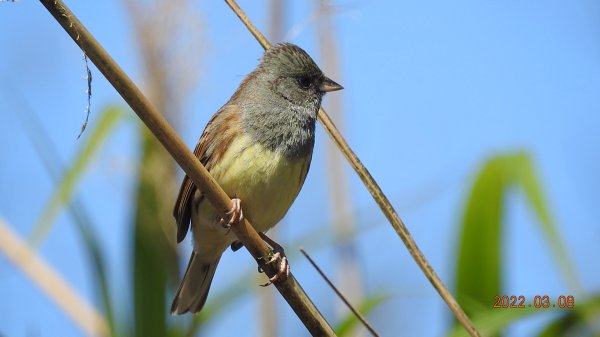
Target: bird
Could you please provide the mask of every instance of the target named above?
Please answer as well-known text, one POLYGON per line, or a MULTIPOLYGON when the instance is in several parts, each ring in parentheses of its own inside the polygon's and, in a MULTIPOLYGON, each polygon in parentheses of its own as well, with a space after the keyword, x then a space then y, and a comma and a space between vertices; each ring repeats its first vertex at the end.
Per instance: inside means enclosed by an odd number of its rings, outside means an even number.
MULTIPOLYGON (((241 246, 228 227, 245 217, 273 249, 277 244, 263 234, 283 218, 300 192, 310 167, 315 139, 315 126, 324 93, 343 89, 343 87, 326 76, 307 52, 292 43, 282 43, 265 50, 257 67, 245 77, 230 99, 209 120, 194 150, 195 155, 233 201, 229 221, 224 220, 187 175, 183 179, 173 212, 177 226, 177 242, 184 240, 191 226, 193 248, 186 271, 174 298, 171 308, 172 315, 199 312, 205 304, 214 275, 221 256, 228 247, 241 246)), ((289 272, 289 266, 280 266, 280 272, 289 272)))

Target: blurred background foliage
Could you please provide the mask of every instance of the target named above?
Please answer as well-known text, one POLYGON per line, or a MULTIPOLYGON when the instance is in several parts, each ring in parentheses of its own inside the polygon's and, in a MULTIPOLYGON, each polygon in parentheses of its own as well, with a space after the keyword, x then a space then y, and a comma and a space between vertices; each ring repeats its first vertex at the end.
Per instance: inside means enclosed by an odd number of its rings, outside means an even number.
MULTIPOLYGON (((2 91, 12 107, 43 166, 36 173, 50 176, 55 185, 30 232, 29 241, 33 249, 39 249, 45 240, 61 240, 50 235, 61 213, 66 212, 71 219, 86 258, 98 309, 107 321, 111 336, 205 336, 211 325, 226 324, 228 313, 250 296, 256 295, 261 279, 251 261, 247 261, 243 271, 234 277, 220 278, 222 284, 212 289, 207 307, 198 315, 173 318, 169 315, 168 306, 180 279, 182 262, 190 248, 176 246, 172 206, 181 176, 172 159, 148 131, 133 116, 127 107, 110 100, 94 103, 94 114, 76 152, 66 162, 61 160, 60 144, 53 144, 52 130, 47 128, 29 102, 30 97, 16 87, 2 91), (121 258, 130 261, 124 289, 115 292, 114 276, 109 275, 110 247, 103 244, 97 233, 102 224, 89 213, 93 205, 82 200, 81 182, 89 173, 103 148, 125 126, 135 131, 136 158, 131 159, 133 186, 128 226, 118 230, 127 232, 129 255, 121 258)), ((600 336, 600 293, 586 288, 578 276, 587 271, 576 266, 561 235, 561 228, 548 201, 552 191, 547 188, 537 167, 535 157, 526 149, 485 156, 474 167, 468 168, 471 177, 452 187, 464 192, 464 201, 456 212, 462 215, 455 228, 456 244, 444 262, 455 280, 444 279, 484 336, 510 336, 514 324, 544 315, 544 320, 537 323, 534 336, 600 336), (508 293, 507 274, 511 273, 506 250, 509 242, 507 213, 515 199, 523 203, 531 216, 530 222, 554 259, 557 270, 568 288, 577 301, 574 309, 491 309, 496 295, 526 295, 530 305, 534 295, 545 295, 543 287, 537 294, 508 293)), ((186 127, 184 109, 205 70, 202 63, 203 15, 189 0, 122 0, 123 17, 130 23, 132 49, 136 51, 138 83, 149 98, 174 126, 181 129, 186 127)), ((387 254, 385 249, 360 250, 360 241, 372 236, 373 230, 387 226, 382 221, 365 215, 379 212, 373 207, 364 210, 354 206, 352 180, 335 148, 329 143, 325 153, 327 183, 322 187, 329 195, 329 217, 321 216, 321 224, 285 243, 293 267, 304 264, 295 252, 295 248, 302 246, 322 257, 319 252, 333 248, 335 254, 328 266, 335 280, 367 317, 375 319, 381 336, 413 336, 412 331, 390 331, 383 322, 405 313, 383 305, 403 298, 396 289, 368 289, 365 263, 387 254)), ((331 18, 347 8, 321 0, 315 3, 311 23, 319 26, 317 37, 321 60, 331 77, 343 84, 335 26, 331 18)), ((280 310, 283 305, 270 289, 259 293, 263 297, 253 312, 260 323, 260 336, 306 335, 300 323, 283 333, 282 323, 291 313, 280 310)), ((285 22, 286 13, 292 6, 292 2, 272 0, 265 3, 264 10, 269 25, 268 34, 273 42, 285 40, 286 27, 300 30, 305 23, 285 22)), ((328 297, 337 309, 326 308, 327 316, 339 336, 366 336, 366 332, 352 315, 329 294, 328 297)), ((340 96, 331 96, 326 108, 344 131, 344 106, 340 96)), ((446 324, 438 330, 449 336, 466 336, 464 330, 452 322, 448 311, 446 324)), ((386 273, 402 273, 404 269, 392 260, 387 262, 386 273)), ((302 279, 318 277, 308 269, 300 269, 310 275, 302 279)), ((555 300, 559 294, 547 294, 555 300)), ((11 10, 3 3, 2 11, 11 10)), ((417 203, 428 203, 427 197, 417 203)), ((409 228, 420 224, 409 222, 409 228)), ((406 295, 410 290, 399 292, 406 295)))

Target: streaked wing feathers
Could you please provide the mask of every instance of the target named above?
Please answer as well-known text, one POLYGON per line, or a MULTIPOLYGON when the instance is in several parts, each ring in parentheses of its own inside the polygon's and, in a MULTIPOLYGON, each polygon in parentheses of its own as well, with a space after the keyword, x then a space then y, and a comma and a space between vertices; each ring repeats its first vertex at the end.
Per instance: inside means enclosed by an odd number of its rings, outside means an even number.
MULTIPOLYGON (((230 104, 226 104, 214 115, 208 123, 194 150, 194 154, 206 168, 210 172, 213 167, 219 162, 240 130, 240 115, 237 105, 230 104)), ((175 205, 173 213, 176 220, 177 228, 177 243, 181 242, 185 237, 189 229, 194 196, 197 188, 190 178, 186 175, 183 180, 175 205)))

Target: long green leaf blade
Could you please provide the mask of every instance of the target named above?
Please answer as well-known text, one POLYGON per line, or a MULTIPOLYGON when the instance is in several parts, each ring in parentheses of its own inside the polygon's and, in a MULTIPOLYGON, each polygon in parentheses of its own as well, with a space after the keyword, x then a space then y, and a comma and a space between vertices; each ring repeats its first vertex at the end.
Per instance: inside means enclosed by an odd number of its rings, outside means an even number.
POLYGON ((152 134, 144 127, 140 125, 141 141, 141 161, 138 167, 138 180, 135 195, 135 217, 133 227, 133 260, 132 291, 134 307, 134 336, 143 337, 163 337, 182 333, 178 328, 169 329, 167 322, 168 312, 166 294, 169 285, 175 285, 175 279, 179 279, 179 271, 173 226, 172 209, 173 195, 175 180, 175 167, 171 157, 152 134))
POLYGON ((545 234, 552 251, 557 259, 558 265, 562 268, 563 274, 571 288, 582 294, 584 289, 578 279, 576 271, 570 258, 564 243, 561 239, 556 226, 555 222, 550 214, 548 206, 543 194, 541 184, 531 159, 528 155, 523 153, 513 157, 518 166, 517 174, 517 178, 525 194, 532 209, 538 218, 542 230, 545 234))
POLYGON ((103 110, 99 118, 98 122, 91 131, 89 136, 74 159, 73 165, 67 169, 55 190, 43 210, 31 234, 30 241, 33 246, 38 246, 42 241, 50 230, 58 214, 71 200, 78 183, 83 176, 101 146, 108 137, 123 115, 121 108, 114 106, 103 110))
MULTIPOLYGON (((97 283, 104 308, 105 315, 109 326, 111 336, 116 336, 117 329, 114 315, 112 301, 110 295, 105 262, 100 245, 93 230, 94 226, 85 206, 81 200, 76 197, 68 206, 69 213, 73 217, 74 223, 80 234, 92 265, 93 280, 97 283)), ((58 183, 59 175, 65 170, 56 147, 46 130, 24 98, 13 88, 13 95, 11 96, 18 105, 23 126, 46 170, 55 183, 58 183)))
POLYGON ((487 304, 491 303, 495 295, 499 294, 501 289, 500 271, 501 263, 500 259, 502 214, 503 210, 504 194, 510 180, 506 173, 505 161, 504 157, 498 157, 490 160, 486 163, 475 180, 473 187, 469 196, 462 224, 461 236, 458 248, 458 257, 456 277, 457 300, 464 307, 467 314, 474 315, 473 308, 468 305, 469 301, 475 301, 481 304, 487 304))

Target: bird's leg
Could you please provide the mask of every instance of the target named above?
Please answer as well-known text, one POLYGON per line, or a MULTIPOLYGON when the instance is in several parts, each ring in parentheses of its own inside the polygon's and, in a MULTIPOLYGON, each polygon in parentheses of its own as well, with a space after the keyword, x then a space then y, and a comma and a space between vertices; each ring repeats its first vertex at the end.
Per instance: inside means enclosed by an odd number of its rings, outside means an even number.
POLYGON ((233 198, 232 201, 232 206, 229 212, 225 213, 228 215, 231 215, 229 222, 222 218, 220 220, 221 225, 225 228, 228 229, 233 225, 238 223, 244 219, 243 214, 243 212, 241 206, 241 200, 238 198, 233 198))
POLYGON ((285 255, 284 248, 276 242, 261 232, 258 232, 259 236, 268 244, 270 245, 274 253, 271 258, 267 263, 271 263, 275 262, 279 258, 281 258, 281 262, 279 268, 277 272, 273 277, 269 278, 270 282, 265 285, 267 285, 278 280, 281 277, 285 277, 289 276, 290 272, 290 267, 286 256, 285 255))

